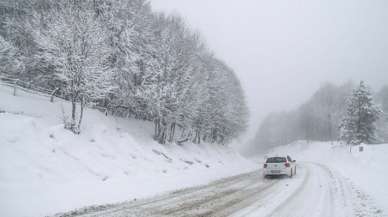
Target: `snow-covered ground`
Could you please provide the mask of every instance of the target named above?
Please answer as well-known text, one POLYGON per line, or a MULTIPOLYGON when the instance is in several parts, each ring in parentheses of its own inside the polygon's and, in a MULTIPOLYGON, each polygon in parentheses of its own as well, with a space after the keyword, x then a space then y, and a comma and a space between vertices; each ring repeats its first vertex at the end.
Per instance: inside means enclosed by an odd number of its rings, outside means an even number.
POLYGON ((286 176, 275 178, 264 178, 261 170, 222 179, 204 186, 182 190, 146 199, 102 206, 89 207, 69 212, 57 217, 177 217, 224 217, 228 216, 239 217, 388 217, 387 213, 383 211, 379 205, 375 203, 373 198, 357 186, 349 179, 333 168, 317 162, 299 162, 297 168, 297 174, 291 178, 286 176))
MULTIPOLYGON (((376 217, 387 216, 388 210, 388 168, 386 161, 388 154, 388 144, 376 145, 363 145, 365 151, 359 152, 356 146, 350 154, 348 146, 319 142, 306 143, 302 141, 273 149, 267 155, 289 154, 298 161, 298 172, 296 177, 271 180, 263 179, 261 171, 249 172, 258 169, 258 165, 246 160, 229 147, 216 145, 159 145, 152 140, 152 125, 146 122, 112 117, 91 109, 87 110, 81 135, 75 135, 63 129, 61 107, 69 111, 68 103, 60 100, 50 103, 48 97, 18 91, 14 97, 12 88, 0 85, 0 216, 9 217, 18 216, 43 216, 66 211, 89 205, 115 203, 108 206, 96 206, 69 214, 74 216, 83 215, 88 216, 90 210, 98 216, 136 216, 140 213, 145 216, 160 216, 160 213, 174 213, 174 216, 231 216, 328 217, 361 216, 376 217), (225 177, 231 177, 210 183, 210 182, 225 177)), ((263 162, 262 156, 256 161, 263 162)))
POLYGON ((153 130, 151 124, 146 122, 105 116, 99 112, 88 108, 86 112, 81 135, 74 135, 68 131, 63 129, 61 107, 69 112, 69 103, 56 99, 54 103, 50 103, 48 97, 18 91, 16 96, 12 96, 13 89, 0 85, 0 216, 4 217, 23 216, 43 216, 76 208, 89 205, 111 203, 142 198, 168 191, 204 184, 220 178, 251 171, 258 166, 246 160, 229 147, 216 145, 197 145, 187 144, 183 146, 171 145, 159 145, 151 139, 153 130))
POLYGON ((388 213, 388 187, 386 187, 388 180, 388 166, 387 162, 388 156, 388 144, 372 145, 362 145, 365 151, 359 152, 359 147, 353 147, 351 152, 348 146, 336 143, 334 144, 322 142, 318 142, 308 143, 301 141, 289 145, 276 148, 268 153, 266 156, 280 154, 288 154, 295 158, 298 161, 314 162, 327 168, 340 176, 345 178, 346 182, 355 189, 358 196, 365 199, 364 203, 373 206, 374 205, 386 213, 388 213))

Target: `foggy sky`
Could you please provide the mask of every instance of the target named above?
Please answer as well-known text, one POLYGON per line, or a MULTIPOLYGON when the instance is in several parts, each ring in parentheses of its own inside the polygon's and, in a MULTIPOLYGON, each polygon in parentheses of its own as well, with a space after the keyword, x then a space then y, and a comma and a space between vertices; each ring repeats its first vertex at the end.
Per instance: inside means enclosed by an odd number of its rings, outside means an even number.
POLYGON ((206 41, 209 48, 220 58, 233 68, 240 79, 244 88, 251 113, 250 135, 255 131, 260 120, 270 111, 289 110, 294 108, 305 100, 326 81, 338 84, 350 80, 356 81, 364 80, 376 90, 384 84, 388 84, 388 1, 382 0, 242 0, 150 0, 154 10, 181 15, 194 30, 198 30, 206 41))

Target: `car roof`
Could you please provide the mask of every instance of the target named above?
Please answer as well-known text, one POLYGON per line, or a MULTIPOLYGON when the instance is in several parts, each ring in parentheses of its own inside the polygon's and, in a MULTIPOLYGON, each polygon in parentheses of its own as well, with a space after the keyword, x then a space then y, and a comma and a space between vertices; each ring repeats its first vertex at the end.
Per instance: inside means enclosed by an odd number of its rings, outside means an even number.
POLYGON ((286 157, 290 155, 271 155, 273 156, 269 156, 265 157, 268 159, 269 158, 274 158, 279 157, 288 158, 286 157))

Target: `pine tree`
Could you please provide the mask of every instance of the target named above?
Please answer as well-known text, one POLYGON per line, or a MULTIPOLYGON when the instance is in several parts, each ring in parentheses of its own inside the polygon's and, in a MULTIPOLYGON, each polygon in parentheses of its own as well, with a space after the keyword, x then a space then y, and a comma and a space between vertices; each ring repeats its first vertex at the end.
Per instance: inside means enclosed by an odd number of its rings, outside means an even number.
POLYGON ((381 110, 374 104, 371 92, 370 91, 363 81, 361 81, 359 86, 354 90, 352 94, 348 100, 347 110, 345 115, 340 126, 341 132, 341 139, 348 144, 353 145, 358 145, 362 143, 371 143, 376 141, 375 130, 376 132, 375 122, 378 120, 381 113, 381 110))

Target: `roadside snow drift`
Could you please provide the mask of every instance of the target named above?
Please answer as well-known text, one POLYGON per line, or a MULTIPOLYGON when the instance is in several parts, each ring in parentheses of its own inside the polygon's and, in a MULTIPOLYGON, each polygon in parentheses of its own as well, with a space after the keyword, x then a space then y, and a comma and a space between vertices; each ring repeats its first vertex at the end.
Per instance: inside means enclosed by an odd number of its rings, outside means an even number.
POLYGON ((363 151, 359 151, 359 146, 353 147, 351 153, 349 147, 338 143, 330 144, 332 143, 318 142, 308 143, 301 141, 289 145, 276 148, 266 155, 288 154, 298 161, 303 161, 314 162, 323 165, 340 174, 346 178, 350 184, 355 186, 359 191, 360 197, 364 197, 367 202, 365 203, 376 203, 378 207, 382 208, 385 214, 388 212, 388 187, 386 186, 388 182, 388 166, 387 162, 388 156, 388 144, 372 145, 362 145, 363 151))
POLYGON ((17 96, 13 96, 13 89, 0 85, 0 216, 4 217, 23 216, 44 216, 88 205, 110 203, 145 197, 168 191, 207 183, 220 178, 250 171, 256 169, 254 165, 243 158, 230 148, 218 145, 200 145, 186 144, 182 146, 172 145, 159 145, 152 140, 152 125, 146 122, 105 116, 100 112, 89 109, 86 112, 81 135, 75 135, 68 131, 63 129, 61 107, 69 112, 69 103, 60 100, 50 103, 47 97, 28 93, 18 90, 17 96))

